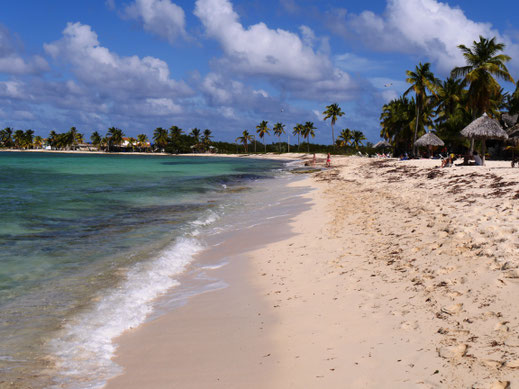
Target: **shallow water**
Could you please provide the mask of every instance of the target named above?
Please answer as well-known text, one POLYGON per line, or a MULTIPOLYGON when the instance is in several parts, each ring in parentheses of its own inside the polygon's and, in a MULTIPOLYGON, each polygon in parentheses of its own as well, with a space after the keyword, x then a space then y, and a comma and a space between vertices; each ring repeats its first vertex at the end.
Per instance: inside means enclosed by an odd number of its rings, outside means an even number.
MULTIPOLYGON (((0 152, 0 197, 2 201, 0 214, 0 382, 14 382, 20 386, 45 387, 56 385, 68 387, 96 387, 102 385, 103 379, 118 371, 110 359, 114 350, 111 340, 125 330, 140 325, 152 311, 151 300, 179 284, 175 276, 184 272, 193 260, 193 255, 204 248, 204 235, 229 227, 219 222, 225 214, 247 212, 246 208, 268 203, 259 181, 277 178, 283 165, 279 162, 222 158, 18 153, 0 152)), ((237 228, 241 219, 235 215, 233 228, 237 228)))

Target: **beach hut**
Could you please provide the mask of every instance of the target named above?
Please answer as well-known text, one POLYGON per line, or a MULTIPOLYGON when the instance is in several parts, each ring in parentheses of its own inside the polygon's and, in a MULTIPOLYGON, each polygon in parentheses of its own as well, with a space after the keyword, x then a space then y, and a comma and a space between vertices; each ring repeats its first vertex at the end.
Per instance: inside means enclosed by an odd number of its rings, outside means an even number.
MULTIPOLYGON (((481 148, 481 154, 483 165, 485 164, 486 140, 489 139, 500 139, 504 140, 508 139, 508 135, 501 127, 498 121, 489 117, 485 112, 481 117, 475 120, 462 130, 461 133, 464 137, 470 138, 472 143, 475 139, 482 139, 481 148)), ((473 142, 471 146, 471 152, 473 151, 473 142)))
POLYGON ((428 147, 429 151, 429 157, 432 153, 432 147, 443 146, 444 146, 444 142, 437 136, 434 133, 431 132, 427 133, 421 137, 415 142, 415 146, 420 147, 428 147))
POLYGON ((372 147, 377 148, 382 148, 391 147, 391 146, 389 142, 385 140, 382 140, 378 142, 372 147))

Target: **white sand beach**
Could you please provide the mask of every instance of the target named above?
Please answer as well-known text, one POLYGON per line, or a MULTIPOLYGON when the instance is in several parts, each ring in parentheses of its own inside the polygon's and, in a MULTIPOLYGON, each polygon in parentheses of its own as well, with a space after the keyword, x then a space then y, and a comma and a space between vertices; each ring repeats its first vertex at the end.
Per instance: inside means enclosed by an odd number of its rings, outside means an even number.
POLYGON ((228 288, 194 297, 184 306, 122 336, 116 362, 124 367, 125 373, 111 380, 107 388, 242 388, 469 388, 512 388, 519 384, 519 320, 517 312, 517 297, 519 290, 519 266, 517 225, 519 190, 519 170, 510 168, 509 163, 488 161, 486 167, 464 166, 440 169, 438 160, 401 161, 350 157, 332 158, 332 168, 312 175, 296 184, 312 187, 312 191, 305 195, 312 204, 290 222, 291 234, 249 251, 245 234, 240 240, 241 249, 233 249, 234 260, 217 275, 229 284, 228 288))

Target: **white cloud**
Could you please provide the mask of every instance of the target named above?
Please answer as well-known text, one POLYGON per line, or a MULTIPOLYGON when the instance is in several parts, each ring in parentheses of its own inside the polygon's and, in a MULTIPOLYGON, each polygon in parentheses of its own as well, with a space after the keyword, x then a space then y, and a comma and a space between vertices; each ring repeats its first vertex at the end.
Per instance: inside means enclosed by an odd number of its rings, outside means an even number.
MULTIPOLYGON (((481 23, 469 20, 461 9, 436 0, 389 0, 384 15, 378 15, 370 11, 365 11, 358 15, 350 15, 342 14, 347 30, 355 33, 356 37, 372 48, 382 51, 391 51, 424 55, 437 64, 440 70, 445 73, 450 71, 453 67, 463 65, 464 61, 460 51, 457 46, 463 44, 469 46, 481 35, 488 38, 497 37, 498 41, 511 44, 510 40, 500 35, 498 31, 494 29, 490 23, 481 23)), ((510 47, 514 51, 518 48, 510 47)))
MULTIPOLYGON (((226 65, 245 74, 276 76, 310 80, 319 80, 331 66, 328 58, 315 51, 308 43, 303 42, 299 35, 281 29, 271 30, 263 23, 255 24, 246 29, 240 24, 238 15, 234 11, 231 3, 227 0, 196 0, 195 15, 199 17, 205 27, 207 35, 218 40, 227 57, 226 65)), ((310 29, 305 26, 304 31, 306 38, 310 37, 310 29)))
POLYGON ((166 40, 172 44, 180 37, 186 37, 185 24, 185 14, 182 8, 168 0, 136 0, 124 9, 123 16, 127 18, 137 20, 142 26, 144 30, 156 35, 166 40))
POLYGON ((63 37, 58 41, 44 45, 45 51, 54 58, 62 62, 70 63, 72 71, 78 80, 88 87, 117 99, 122 100, 129 98, 147 98, 176 97, 189 95, 192 91, 182 82, 178 82, 170 78, 169 66, 162 60, 152 57, 146 57, 140 58, 136 56, 121 57, 100 45, 96 34, 90 26, 79 23, 68 23, 63 33, 63 37))
POLYGON ((0 73, 5 73, 11 75, 20 75, 41 73, 49 69, 48 64, 43 57, 35 55, 28 58, 23 58, 22 51, 20 47, 16 43, 14 39, 6 28, 0 25, 0 73))

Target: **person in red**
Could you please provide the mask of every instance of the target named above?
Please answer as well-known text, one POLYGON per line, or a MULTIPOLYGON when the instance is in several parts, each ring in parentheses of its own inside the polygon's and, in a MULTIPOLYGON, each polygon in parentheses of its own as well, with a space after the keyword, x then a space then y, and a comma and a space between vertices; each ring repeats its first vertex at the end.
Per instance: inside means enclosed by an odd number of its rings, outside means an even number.
POLYGON ((330 153, 327 154, 326 167, 330 167, 331 161, 330 153))

